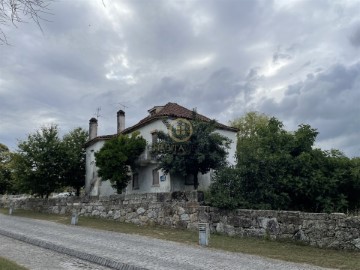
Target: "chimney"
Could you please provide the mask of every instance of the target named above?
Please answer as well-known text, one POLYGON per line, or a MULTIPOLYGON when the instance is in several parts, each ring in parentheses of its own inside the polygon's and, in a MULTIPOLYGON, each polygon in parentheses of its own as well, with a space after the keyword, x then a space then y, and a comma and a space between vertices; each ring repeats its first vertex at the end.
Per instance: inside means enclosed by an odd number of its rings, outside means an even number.
POLYGON ((117 113, 117 134, 120 134, 125 128, 125 112, 123 110, 119 110, 117 113))
POLYGON ((91 140, 97 137, 97 132, 98 122, 96 118, 91 118, 89 122, 89 140, 91 140))

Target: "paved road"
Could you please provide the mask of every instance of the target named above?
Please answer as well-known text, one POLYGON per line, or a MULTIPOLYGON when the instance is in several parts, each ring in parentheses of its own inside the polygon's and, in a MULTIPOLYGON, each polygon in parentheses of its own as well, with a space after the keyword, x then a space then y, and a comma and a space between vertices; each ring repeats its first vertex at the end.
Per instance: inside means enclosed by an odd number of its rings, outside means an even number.
POLYGON ((171 270, 199 270, 205 269, 209 270, 226 269, 232 270, 239 269, 243 270, 270 269, 298 270, 322 269, 317 267, 301 264, 296 264, 249 255, 220 251, 150 238, 142 236, 124 234, 59 224, 51 222, 4 215, 0 214, 0 233, 19 237, 28 242, 34 241, 39 245, 52 248, 67 247, 59 250, 66 252, 79 251, 84 258, 92 258, 89 254, 96 255, 96 260, 100 262, 119 262, 118 269, 138 269, 171 270))
POLYGON ((0 256, 4 257, 16 262, 20 265, 32 270, 101 270, 111 270, 109 268, 95 264, 53 251, 42 248, 16 240, 6 237, 0 235, 0 256))

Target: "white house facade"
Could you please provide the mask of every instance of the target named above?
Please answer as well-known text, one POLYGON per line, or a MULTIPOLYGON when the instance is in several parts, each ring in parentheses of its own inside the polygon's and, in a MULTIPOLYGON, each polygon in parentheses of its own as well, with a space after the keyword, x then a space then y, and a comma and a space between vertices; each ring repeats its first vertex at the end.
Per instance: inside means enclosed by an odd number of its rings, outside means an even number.
MULTIPOLYGON (((160 169, 156 169, 158 165, 152 157, 150 153, 150 146, 153 142, 155 133, 159 131, 167 132, 168 130, 163 121, 164 117, 171 120, 180 118, 183 119, 191 119, 192 111, 185 108, 175 103, 168 103, 163 106, 157 106, 149 110, 149 115, 133 126, 125 129, 125 113, 120 110, 117 115, 118 133, 127 134, 138 131, 142 137, 146 140, 148 145, 146 149, 139 158, 138 165, 138 169, 132 173, 132 178, 124 192, 127 194, 138 193, 151 193, 181 191, 186 191, 194 189, 191 179, 185 179, 179 176, 166 174, 160 169)), ((101 149, 105 142, 116 135, 97 136, 97 120, 93 117, 90 121, 89 136, 89 140, 86 144, 86 179, 85 190, 88 195, 95 196, 107 196, 117 193, 111 186, 110 181, 102 181, 97 172, 95 153, 101 149)), ((235 164, 236 138, 236 129, 218 123, 217 132, 227 137, 232 141, 228 153, 227 161, 231 164, 235 164)), ((199 183, 198 190, 206 190, 209 186, 211 182, 211 171, 206 174, 199 173, 198 177, 199 183)), ((211 119, 199 114, 201 120, 208 121, 211 119)))

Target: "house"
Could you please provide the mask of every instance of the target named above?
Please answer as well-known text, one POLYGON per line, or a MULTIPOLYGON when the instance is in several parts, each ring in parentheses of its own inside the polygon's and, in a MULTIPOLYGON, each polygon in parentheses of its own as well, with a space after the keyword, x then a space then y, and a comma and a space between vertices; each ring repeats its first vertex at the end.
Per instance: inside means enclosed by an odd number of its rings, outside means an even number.
MULTIPOLYGON (((150 146, 156 138, 156 131, 168 132, 168 130, 165 119, 169 121, 182 121, 184 125, 193 115, 193 111, 174 103, 168 103, 163 106, 156 106, 149 110, 149 115, 131 127, 125 128, 125 112, 121 110, 117 112, 117 134, 101 136, 97 136, 97 119, 91 118, 89 124, 89 139, 86 145, 86 182, 85 186, 86 194, 93 196, 108 196, 116 193, 109 181, 103 181, 98 177, 95 157, 95 153, 100 150, 106 141, 120 134, 129 134, 136 131, 140 132, 141 136, 146 140, 150 146)), ((184 179, 178 176, 169 174, 165 175, 163 171, 157 169, 157 164, 150 154, 149 146, 147 148, 139 158, 139 168, 137 172, 132 174, 132 178, 125 191, 126 194, 137 193, 150 193, 180 191, 193 190, 193 184, 192 179, 184 179)), ((227 159, 230 164, 235 164, 236 136, 237 130, 228 126, 218 123, 216 132, 228 137, 232 142, 229 149, 227 159)), ((211 172, 204 174, 198 174, 199 186, 199 190, 204 190, 209 187, 211 180, 211 172)), ((202 114, 197 114, 200 120, 207 121, 211 120, 202 114)), ((183 137, 178 139, 184 139, 183 137)))

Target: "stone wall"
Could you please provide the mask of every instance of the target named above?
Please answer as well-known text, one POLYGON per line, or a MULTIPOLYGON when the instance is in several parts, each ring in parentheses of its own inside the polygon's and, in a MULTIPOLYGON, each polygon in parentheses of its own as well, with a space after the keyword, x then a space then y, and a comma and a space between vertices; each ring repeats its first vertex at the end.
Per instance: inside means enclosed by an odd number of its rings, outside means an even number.
POLYGON ((271 239, 290 239, 300 241, 315 246, 354 250, 360 250, 360 216, 348 216, 342 213, 327 214, 323 213, 309 213, 290 211, 252 210, 241 209, 228 211, 201 205, 200 201, 201 193, 191 192, 176 192, 174 193, 163 193, 120 195, 99 198, 95 197, 85 198, 72 197, 52 199, 18 198, 3 196, 0 200, 0 207, 9 207, 11 203, 17 208, 39 211, 44 213, 65 214, 70 214, 76 209, 81 216, 90 216, 111 219, 141 225, 163 225, 171 227, 178 227, 192 229, 196 229, 199 222, 209 223, 211 232, 223 233, 232 236, 264 237, 271 239))

